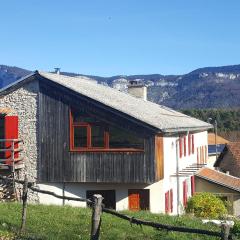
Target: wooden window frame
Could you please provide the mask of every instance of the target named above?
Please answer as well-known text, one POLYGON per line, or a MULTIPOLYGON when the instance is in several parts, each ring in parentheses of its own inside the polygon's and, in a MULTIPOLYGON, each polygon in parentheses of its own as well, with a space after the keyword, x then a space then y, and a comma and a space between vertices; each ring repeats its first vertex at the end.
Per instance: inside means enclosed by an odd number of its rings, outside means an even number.
MULTIPOLYGON (((105 126, 104 135, 104 146, 102 147, 93 147, 92 145, 91 138, 92 140, 91 129, 92 124, 85 122, 80 122, 74 123, 73 120, 72 110, 70 108, 69 115, 69 123, 70 135, 69 133, 70 141, 70 151, 73 152, 144 152, 144 149, 128 148, 110 148, 109 145, 109 131, 107 126, 105 126), (74 128, 77 127, 87 127, 87 147, 74 147, 74 128)), ((104 126, 104 124, 101 125, 104 126)))

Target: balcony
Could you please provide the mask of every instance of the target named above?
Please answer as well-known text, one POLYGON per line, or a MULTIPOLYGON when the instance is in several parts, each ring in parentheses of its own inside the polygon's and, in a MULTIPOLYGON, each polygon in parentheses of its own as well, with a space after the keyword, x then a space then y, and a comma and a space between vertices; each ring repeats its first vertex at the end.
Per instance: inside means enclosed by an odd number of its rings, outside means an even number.
POLYGON ((22 157, 20 153, 23 151, 23 141, 19 139, 0 139, 0 168, 1 172, 2 170, 14 172, 17 170, 21 169, 24 167, 23 156, 22 157))

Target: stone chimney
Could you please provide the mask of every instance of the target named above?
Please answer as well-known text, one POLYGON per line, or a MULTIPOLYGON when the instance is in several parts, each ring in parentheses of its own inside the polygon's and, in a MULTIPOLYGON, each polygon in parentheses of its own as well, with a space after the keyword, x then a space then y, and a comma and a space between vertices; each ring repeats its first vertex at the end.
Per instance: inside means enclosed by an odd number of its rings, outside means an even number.
POLYGON ((53 71, 57 74, 60 74, 60 68, 56 68, 58 67, 54 68, 55 71, 53 71))
POLYGON ((130 80, 128 86, 128 93, 133 96, 139 98, 143 99, 143 100, 147 101, 147 88, 145 84, 144 86, 144 82, 140 80, 130 80))

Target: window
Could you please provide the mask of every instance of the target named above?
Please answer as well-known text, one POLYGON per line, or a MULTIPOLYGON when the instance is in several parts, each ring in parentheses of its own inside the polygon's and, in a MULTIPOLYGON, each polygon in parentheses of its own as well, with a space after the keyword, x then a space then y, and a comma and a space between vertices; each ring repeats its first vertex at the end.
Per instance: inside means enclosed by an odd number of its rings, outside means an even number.
POLYGON ((183 140, 184 138, 184 156, 186 156, 186 136, 184 136, 183 140))
POLYGON ((190 155, 192 151, 191 152, 192 143, 191 142, 192 136, 190 133, 188 136, 188 155, 190 155))
POLYGON ((181 150, 183 150, 182 147, 183 149, 182 139, 183 138, 179 137, 179 156, 181 159, 183 155, 183 151, 181 150))
POLYGON ((173 189, 171 189, 165 193, 165 213, 172 213, 173 211, 173 189))
POLYGON ((99 120, 95 117, 83 110, 81 111, 72 110, 70 113, 70 149, 73 151, 142 151, 144 148, 144 139, 136 136, 119 128, 111 126, 99 120))
POLYGON ((194 135, 192 135, 192 154, 194 154, 194 135))
POLYGON ((195 177, 193 176, 191 176, 191 195, 193 196, 195 192, 195 177))
POLYGON ((187 185, 187 181, 185 181, 187 180, 183 181, 183 204, 185 208, 187 205, 188 196, 187 195, 188 190, 187 185))

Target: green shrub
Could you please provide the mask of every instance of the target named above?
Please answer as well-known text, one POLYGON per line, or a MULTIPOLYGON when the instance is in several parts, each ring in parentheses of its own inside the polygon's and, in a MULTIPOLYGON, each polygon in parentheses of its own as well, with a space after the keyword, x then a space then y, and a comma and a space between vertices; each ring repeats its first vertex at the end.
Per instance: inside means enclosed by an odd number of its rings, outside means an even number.
POLYGON ((196 194, 188 200, 186 211, 188 213, 194 213, 194 215, 198 217, 205 218, 217 219, 223 217, 224 214, 227 214, 227 210, 225 206, 223 201, 218 197, 211 193, 203 192, 205 193, 200 193, 196 194))
POLYGON ((234 225, 232 229, 232 234, 233 232, 234 236, 239 237, 236 239, 240 239, 240 220, 236 220, 235 222, 234 220, 234 225))

